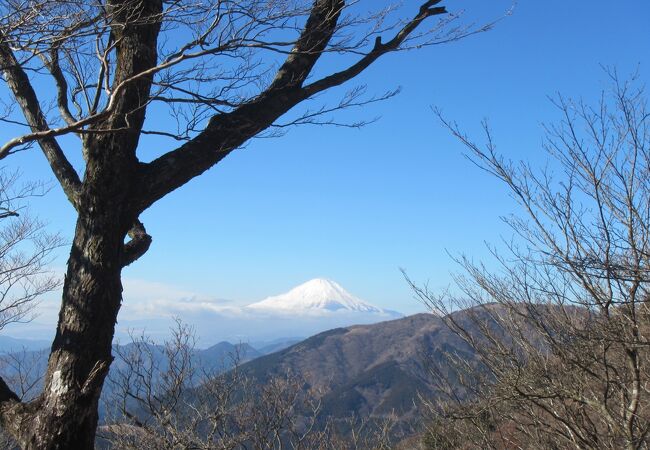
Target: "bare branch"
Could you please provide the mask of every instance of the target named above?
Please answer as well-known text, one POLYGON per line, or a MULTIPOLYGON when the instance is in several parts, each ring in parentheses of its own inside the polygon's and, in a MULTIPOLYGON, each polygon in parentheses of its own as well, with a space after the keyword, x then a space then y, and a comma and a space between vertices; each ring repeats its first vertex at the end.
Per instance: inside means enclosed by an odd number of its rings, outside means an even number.
MULTIPOLYGON (((46 133, 49 129, 34 90, 24 70, 15 58, 3 33, 0 31, 0 66, 7 82, 22 110, 25 117, 34 133, 46 133)), ((48 160, 54 173, 71 203, 77 207, 78 193, 80 185, 80 178, 65 156, 57 141, 47 134, 39 139, 39 144, 48 160)), ((14 146, 6 147, 0 150, 0 159, 6 157, 14 146)), ((21 145, 25 143, 19 140, 15 142, 21 145)))
POLYGON ((445 13, 445 8, 433 6, 440 1, 429 1, 423 4, 418 13, 385 45, 378 38, 372 50, 357 63, 347 69, 303 87, 304 83, 337 29, 338 20, 345 5, 343 1, 321 0, 315 2, 304 29, 292 50, 276 74, 268 88, 255 98, 230 112, 216 115, 210 119, 205 130, 182 146, 154 160, 144 168, 143 187, 144 194, 139 207, 143 210, 160 198, 216 164, 232 151, 273 124, 280 117, 299 103, 319 92, 341 84, 353 78, 384 54, 395 51, 427 18, 445 13))

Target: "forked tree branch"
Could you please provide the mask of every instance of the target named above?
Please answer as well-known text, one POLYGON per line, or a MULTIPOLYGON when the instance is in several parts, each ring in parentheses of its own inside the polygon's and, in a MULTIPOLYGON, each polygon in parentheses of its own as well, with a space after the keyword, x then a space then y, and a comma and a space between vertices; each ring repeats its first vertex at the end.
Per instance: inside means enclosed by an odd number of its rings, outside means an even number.
POLYGON ((447 13, 446 7, 433 7, 442 0, 431 0, 422 5, 420 9, 419 14, 410 21, 391 39, 387 43, 382 43, 381 37, 377 37, 373 49, 356 63, 344 70, 323 78, 305 87, 308 95, 312 96, 316 94, 332 87, 338 86, 348 81, 357 76, 374 62, 381 56, 389 52, 397 50, 400 46, 413 32, 423 21, 430 17, 447 13))
POLYGON ((345 2, 341 0, 317 0, 314 5, 304 28, 293 49, 280 68, 270 86, 256 98, 230 112, 213 116, 204 131, 180 147, 167 153, 144 166, 141 187, 142 196, 137 207, 142 211, 170 192, 181 186, 219 162, 232 151, 273 124, 278 119, 299 103, 322 91, 342 84, 358 75, 381 56, 397 49, 427 18, 446 13, 445 7, 434 7, 442 0, 430 0, 422 4, 416 16, 410 20, 384 45, 378 37, 372 50, 360 60, 347 69, 326 77, 307 86, 302 86, 336 31, 339 18, 345 2))
MULTIPOLYGON (((33 87, 25 71, 15 57, 1 30, 0 32, 0 68, 5 76, 6 82, 21 108, 29 126, 33 132, 46 132, 50 129, 48 125, 33 87)), ((55 138, 50 136, 45 136, 37 140, 52 169, 70 202, 77 208, 78 195, 81 184, 79 176, 68 160, 55 138)), ((0 153, 0 159, 6 157, 10 152, 0 153)))

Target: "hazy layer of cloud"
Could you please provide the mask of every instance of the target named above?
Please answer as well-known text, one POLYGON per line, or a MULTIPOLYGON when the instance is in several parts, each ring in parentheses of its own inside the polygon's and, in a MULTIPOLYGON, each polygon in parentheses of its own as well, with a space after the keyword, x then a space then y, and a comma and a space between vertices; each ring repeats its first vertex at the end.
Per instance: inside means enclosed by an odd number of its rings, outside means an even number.
MULTIPOLYGON (((120 341, 128 340, 129 334, 145 334, 158 341, 165 340, 177 317, 194 328, 201 346, 206 346, 225 340, 236 342, 271 341, 278 338, 305 337, 333 328, 355 324, 372 323, 393 318, 390 314, 376 314, 345 311, 309 311, 297 316, 288 311, 276 312, 249 308, 238 302, 164 283, 131 278, 123 278, 123 304, 116 327, 116 336, 120 341)), ((26 324, 15 324, 3 330, 3 334, 22 338, 49 339, 54 335, 61 291, 50 294, 41 301, 36 310, 37 316, 33 322, 26 324)))

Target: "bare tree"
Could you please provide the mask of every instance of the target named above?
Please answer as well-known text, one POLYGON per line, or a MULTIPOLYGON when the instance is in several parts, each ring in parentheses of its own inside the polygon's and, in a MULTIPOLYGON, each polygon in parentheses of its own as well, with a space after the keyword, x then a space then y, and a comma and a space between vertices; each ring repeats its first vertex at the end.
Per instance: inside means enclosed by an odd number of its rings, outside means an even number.
MULTIPOLYGON (((25 204, 31 198, 44 195, 48 189, 44 184, 36 182, 21 182, 19 172, 0 168, 0 330, 10 324, 28 322, 34 317, 34 309, 42 295, 55 289, 61 285, 60 278, 54 274, 49 266, 52 260, 54 250, 60 247, 63 243, 59 235, 50 233, 46 229, 45 224, 32 216, 25 204)), ((16 347, 15 352, 0 356, 0 372, 3 376, 0 386, 7 385, 12 387, 18 398, 26 400, 33 398, 41 376, 37 363, 38 356, 16 347)), ((0 432, 0 448, 11 448, 14 440, 0 432)))
POLYGON ((223 369, 205 369, 214 365, 196 358, 192 329, 179 322, 172 332, 172 339, 161 346, 156 345, 144 336, 133 339, 129 345, 117 347, 117 363, 108 378, 108 394, 105 398, 107 413, 106 424, 100 426, 98 437, 111 448, 140 450, 157 450, 187 448, 202 450, 266 449, 319 450, 390 449, 393 437, 391 431, 396 421, 388 417, 383 420, 372 420, 365 418, 345 418, 333 420, 321 416, 321 394, 307 387, 307 383, 289 373, 266 380, 252 379, 239 364, 239 354, 231 354, 229 360, 222 362, 223 369))
POLYGON ((506 244, 506 254, 493 250, 497 267, 486 267, 466 257, 458 258, 466 274, 458 277, 459 293, 436 294, 414 286, 420 298, 443 315, 446 322, 467 344, 467 353, 447 354, 442 364, 434 365, 433 372, 445 400, 429 402, 432 415, 428 437, 430 448, 545 448, 648 449, 650 424, 650 335, 649 287, 650 283, 650 115, 643 89, 633 80, 623 82, 612 72, 613 88, 594 106, 560 97, 553 101, 563 117, 559 123, 545 127, 549 166, 540 172, 523 163, 513 163, 498 155, 489 130, 486 125, 486 145, 480 146, 443 118, 443 123, 466 145, 474 162, 503 181, 526 214, 505 219, 517 236, 506 244), (439 376, 444 365, 452 377, 439 376))
POLYGON ((0 63, 5 87, 15 99, 5 107, 4 121, 21 132, 0 148, 0 157, 6 157, 32 143, 38 144, 78 217, 64 284, 61 310, 42 394, 30 402, 20 402, 8 388, 0 389, 0 424, 26 449, 92 448, 98 419, 97 404, 111 360, 111 343, 121 300, 121 270, 144 254, 152 242, 139 218, 140 214, 164 196, 198 176, 254 137, 292 123, 336 123, 327 113, 389 96, 363 97, 363 89, 353 89, 337 104, 304 108, 283 123, 279 120, 296 106, 325 91, 351 81, 383 55, 395 51, 452 41, 487 28, 470 29, 454 23, 458 16, 447 14, 440 0, 422 0, 414 10, 396 6, 373 12, 375 2, 334 0, 150 0, 6 0, 0 6, 0 63), (82 176, 67 157, 70 152, 57 138, 69 134, 77 137, 84 162, 82 176), (148 110, 168 111, 178 124, 177 131, 145 121, 148 110), (142 138, 150 134, 169 137, 174 149, 166 151, 142 138), (327 73, 313 68, 324 59, 341 69, 327 73))
POLYGON ((60 283, 57 277, 53 275, 47 264, 51 263, 52 251, 63 244, 60 236, 47 232, 44 223, 31 216, 25 205, 26 201, 33 197, 44 195, 47 190, 43 184, 31 182, 24 183, 19 181, 19 172, 0 169, 0 330, 11 323, 30 320, 39 296, 56 288, 60 283))

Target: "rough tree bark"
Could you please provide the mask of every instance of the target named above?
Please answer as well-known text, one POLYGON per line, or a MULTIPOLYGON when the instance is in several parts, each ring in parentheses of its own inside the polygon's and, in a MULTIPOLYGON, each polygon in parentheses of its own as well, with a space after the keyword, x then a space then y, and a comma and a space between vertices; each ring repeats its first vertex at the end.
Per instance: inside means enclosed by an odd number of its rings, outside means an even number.
MULTIPOLYGON (((30 402, 22 403, 0 378, 0 424, 25 449, 93 449, 98 417, 98 399, 111 362, 111 344, 122 297, 121 270, 146 252, 152 240, 137 217, 159 199, 216 164, 232 151, 273 124, 276 120, 296 105, 322 91, 342 84, 358 75, 382 55, 398 49, 427 18, 446 13, 439 0, 425 1, 413 17, 396 27, 391 38, 383 44, 380 35, 355 63, 340 71, 307 83, 315 64, 328 48, 339 27, 341 15, 348 5, 342 0, 316 0, 309 6, 302 30, 270 84, 257 95, 224 111, 214 113, 203 129, 181 146, 148 163, 141 162, 136 155, 155 76, 195 54, 212 57, 205 35, 165 60, 157 54, 159 35, 166 14, 162 0, 110 0, 100 8, 97 16, 62 29, 59 41, 49 38, 52 43, 47 53, 38 49, 40 40, 32 40, 21 49, 22 53, 32 51, 51 73, 58 89, 57 104, 65 124, 57 129, 49 124, 26 69, 28 64, 17 58, 15 31, 0 24, 0 65, 7 86, 15 98, 31 131, 0 148, 0 157, 6 157, 18 146, 31 142, 38 143, 63 189, 79 215, 68 263, 56 336, 53 342, 42 394, 30 402), (99 74, 99 82, 82 87, 97 88, 97 98, 107 95, 104 109, 99 109, 96 101, 76 117, 70 112, 69 102, 76 103, 59 63, 59 46, 69 36, 86 27, 99 35, 107 32, 98 25, 103 19, 110 34, 99 74), (66 157, 56 138, 69 132, 81 137, 85 168, 82 180, 66 157), (110 84, 110 94, 101 94, 101 88, 110 84), (191 56, 188 49, 197 50, 191 56)), ((21 14, 16 21, 36 12, 36 20, 57 2, 44 2, 21 14)))
MULTIPOLYGON (((144 76, 128 84, 117 101, 113 113, 95 126, 99 130, 121 130, 108 133, 90 134, 85 140, 86 167, 83 182, 68 181, 75 189, 69 196, 73 198, 78 214, 75 235, 68 263, 56 336, 53 342, 42 395, 29 405, 11 405, 15 420, 4 423, 24 449, 50 449, 93 448, 98 418, 97 407, 103 381, 112 360, 111 345, 122 296, 121 273, 124 263, 130 261, 129 251, 137 247, 132 243, 125 247, 124 238, 137 220, 138 211, 133 206, 134 188, 139 178, 136 154, 140 131, 145 117, 144 104, 149 95, 151 76, 144 76)), ((118 23, 126 23, 126 27, 113 29, 118 46, 115 80, 119 82, 154 67, 157 63, 156 44, 160 23, 151 19, 162 14, 162 0, 141 3, 135 1, 131 7, 122 9, 116 18, 118 23), (128 21, 138 22, 136 18, 143 18, 142 22, 130 27, 128 21)), ((14 66, 16 83, 26 93, 29 81, 20 67, 14 66)), ((36 108, 34 100, 27 108, 36 108)))

